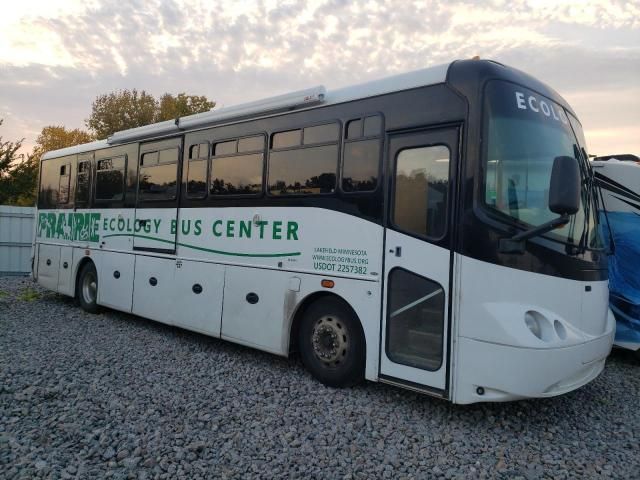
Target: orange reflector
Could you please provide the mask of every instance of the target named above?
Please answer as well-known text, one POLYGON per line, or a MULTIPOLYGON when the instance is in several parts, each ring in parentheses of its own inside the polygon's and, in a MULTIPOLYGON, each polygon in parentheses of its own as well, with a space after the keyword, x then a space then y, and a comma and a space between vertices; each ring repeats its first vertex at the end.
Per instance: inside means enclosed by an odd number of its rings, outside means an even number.
POLYGON ((321 282, 322 287, 329 288, 333 288, 335 284, 333 280, 323 279, 321 282))

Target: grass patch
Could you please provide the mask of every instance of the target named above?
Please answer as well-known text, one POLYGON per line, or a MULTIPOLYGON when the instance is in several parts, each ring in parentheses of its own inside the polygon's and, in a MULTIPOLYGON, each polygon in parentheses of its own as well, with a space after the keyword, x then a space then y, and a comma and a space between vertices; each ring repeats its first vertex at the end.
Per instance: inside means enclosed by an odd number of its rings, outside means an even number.
POLYGON ((40 293, 35 290, 31 288, 27 288, 22 291, 18 297, 19 300, 27 302, 31 302, 37 300, 41 297, 40 293))
POLYGON ((8 297, 9 295, 8 293, 1 290, 0 291, 0 299, 2 299, 8 297))

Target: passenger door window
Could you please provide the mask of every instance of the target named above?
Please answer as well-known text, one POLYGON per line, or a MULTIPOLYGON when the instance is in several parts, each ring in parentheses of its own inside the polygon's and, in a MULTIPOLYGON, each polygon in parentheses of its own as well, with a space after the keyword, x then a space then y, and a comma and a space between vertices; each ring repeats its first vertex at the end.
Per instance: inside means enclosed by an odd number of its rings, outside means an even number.
POLYGON ((434 239, 442 238, 446 230, 449 177, 450 150, 445 145, 436 145, 426 147, 408 148, 399 152, 396 163, 395 178, 395 191, 393 215, 393 221, 396 226, 409 233, 434 239))

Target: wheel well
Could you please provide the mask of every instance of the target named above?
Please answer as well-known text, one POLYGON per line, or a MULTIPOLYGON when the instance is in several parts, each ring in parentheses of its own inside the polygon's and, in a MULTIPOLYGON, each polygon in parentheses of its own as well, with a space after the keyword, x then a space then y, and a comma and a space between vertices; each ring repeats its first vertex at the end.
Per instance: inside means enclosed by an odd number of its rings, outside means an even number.
POLYGON ((329 292, 322 291, 320 292, 316 292, 306 297, 298 306, 294 314, 290 329, 289 338, 289 354, 293 353, 298 351, 298 334, 301 323, 305 313, 310 306, 315 303, 330 298, 337 299, 347 307, 352 313, 360 326, 363 341, 366 353, 366 341, 362 324, 357 314, 351 306, 340 296, 329 292))
POLYGON ((78 264, 75 276, 74 289, 74 296, 78 295, 77 294, 77 290, 79 278, 80 273, 85 265, 88 263, 93 263, 95 268, 95 262, 94 264, 90 257, 84 257, 82 258, 78 264))

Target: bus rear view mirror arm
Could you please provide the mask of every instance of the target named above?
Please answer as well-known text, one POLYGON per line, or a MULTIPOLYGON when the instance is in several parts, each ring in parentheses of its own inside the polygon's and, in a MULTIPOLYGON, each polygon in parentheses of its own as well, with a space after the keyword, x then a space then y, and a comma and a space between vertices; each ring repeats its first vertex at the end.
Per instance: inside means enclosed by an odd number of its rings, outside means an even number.
POLYGON ((579 211, 581 182, 579 165, 575 158, 567 156, 558 156, 554 160, 550 181, 549 196, 549 209, 560 216, 548 222, 523 232, 517 234, 510 238, 500 240, 500 253, 524 253, 524 244, 526 240, 545 233, 568 223, 571 215, 579 211))

